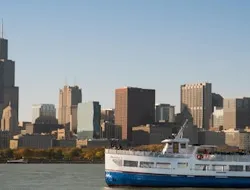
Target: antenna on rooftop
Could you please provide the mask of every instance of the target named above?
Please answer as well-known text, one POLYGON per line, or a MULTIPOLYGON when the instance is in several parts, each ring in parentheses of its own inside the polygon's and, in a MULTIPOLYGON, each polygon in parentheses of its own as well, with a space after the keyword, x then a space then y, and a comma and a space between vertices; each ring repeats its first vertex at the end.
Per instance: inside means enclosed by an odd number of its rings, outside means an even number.
POLYGON ((68 85, 67 78, 66 76, 65 78, 65 85, 67 86, 68 85))
POLYGON ((3 38, 3 30, 4 32, 3 24, 3 20, 2 18, 1 29, 1 38, 3 38))
POLYGON ((74 77, 74 86, 76 86, 76 77, 74 77))

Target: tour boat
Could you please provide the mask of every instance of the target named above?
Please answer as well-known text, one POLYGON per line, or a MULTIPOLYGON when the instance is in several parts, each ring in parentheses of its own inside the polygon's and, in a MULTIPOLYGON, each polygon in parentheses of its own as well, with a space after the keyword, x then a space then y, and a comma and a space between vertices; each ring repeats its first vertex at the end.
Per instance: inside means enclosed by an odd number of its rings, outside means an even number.
POLYGON ((166 139, 161 142, 165 144, 162 152, 137 151, 129 150, 105 149, 105 179, 108 186, 123 186, 166 187, 226 187, 245 188, 250 187, 250 155, 234 154, 224 154, 216 152, 216 146, 203 145, 199 146, 193 145, 189 145, 189 138, 183 138, 183 132, 187 124, 187 120, 173 139, 166 139))

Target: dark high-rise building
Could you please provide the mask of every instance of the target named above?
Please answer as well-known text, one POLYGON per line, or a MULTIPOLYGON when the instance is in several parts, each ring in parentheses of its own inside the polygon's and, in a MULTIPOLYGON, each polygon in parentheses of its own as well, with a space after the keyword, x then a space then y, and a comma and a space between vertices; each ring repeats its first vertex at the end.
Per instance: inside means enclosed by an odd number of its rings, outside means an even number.
POLYGON ((155 90, 149 89, 144 89, 132 87, 123 87, 125 88, 116 89, 115 94, 115 125, 122 128, 122 139, 126 139, 130 141, 132 141, 132 127, 133 127, 146 124, 150 124, 154 122, 155 118, 155 90))
POLYGON ((243 129, 248 126, 250 126, 250 97, 242 97, 244 98, 224 99, 223 105, 224 119, 223 129, 243 129))
POLYGON ((3 38, 2 34, 0 37, 0 59, 8 59, 8 40, 3 38))
POLYGON ((18 103, 19 97, 19 88, 15 86, 15 62, 11 60, 8 59, 8 40, 3 38, 3 30, 0 37, 0 117, 2 117, 3 109, 4 109, 9 105, 10 101, 13 109, 16 113, 17 117, 17 122, 18 120, 18 107, 19 101, 18 103))
POLYGON ((212 93, 212 108, 217 107, 223 107, 223 98, 220 94, 212 93))
MULTIPOLYGON (((2 113, 2 109, 4 108, 2 108, 4 101, 4 66, 3 62, 0 62, 0 114, 2 113)), ((0 117, 1 119, 1 114, 0 117)))

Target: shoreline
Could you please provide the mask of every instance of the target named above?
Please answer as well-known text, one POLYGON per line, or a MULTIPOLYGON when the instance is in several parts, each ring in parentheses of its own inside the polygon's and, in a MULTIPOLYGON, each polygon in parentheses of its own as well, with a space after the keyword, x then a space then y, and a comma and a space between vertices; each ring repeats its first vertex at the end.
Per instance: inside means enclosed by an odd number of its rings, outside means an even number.
POLYGON ((0 161, 0 164, 104 164, 104 161, 82 161, 84 160, 79 161, 75 161, 69 160, 71 161, 67 160, 68 161, 64 160, 26 160, 23 162, 7 162, 7 160, 5 161, 0 161))

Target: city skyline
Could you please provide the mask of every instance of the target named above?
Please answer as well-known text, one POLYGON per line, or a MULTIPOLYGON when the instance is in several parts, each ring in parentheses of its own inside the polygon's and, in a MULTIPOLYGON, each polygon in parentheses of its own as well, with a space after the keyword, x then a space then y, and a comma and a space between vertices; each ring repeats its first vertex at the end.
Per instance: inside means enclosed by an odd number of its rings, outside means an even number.
POLYGON ((247 71, 250 58, 247 51, 250 47, 249 28, 248 22, 250 2, 242 0, 240 4, 234 1, 206 2, 193 1, 190 3, 174 1, 159 1, 155 3, 148 1, 130 1, 122 2, 108 1, 104 2, 98 1, 90 1, 70 3, 66 1, 54 2, 47 1, 39 2, 28 1, 22 4, 11 2, 1 3, 2 9, 0 17, 4 19, 4 37, 9 40, 9 58, 16 61, 16 85, 20 87, 19 121, 31 120, 31 104, 46 103, 58 104, 58 91, 66 82, 70 85, 76 84, 83 89, 83 102, 90 101, 99 101, 103 108, 114 108, 115 98, 115 89, 124 86, 133 86, 143 88, 156 89, 156 103, 169 103, 176 106, 176 113, 180 111, 179 90, 181 84, 191 83, 208 82, 213 84, 212 92, 216 92, 227 98, 246 97, 250 95, 250 91, 247 87, 250 77, 247 71), (13 14, 8 14, 11 9, 13 14))

